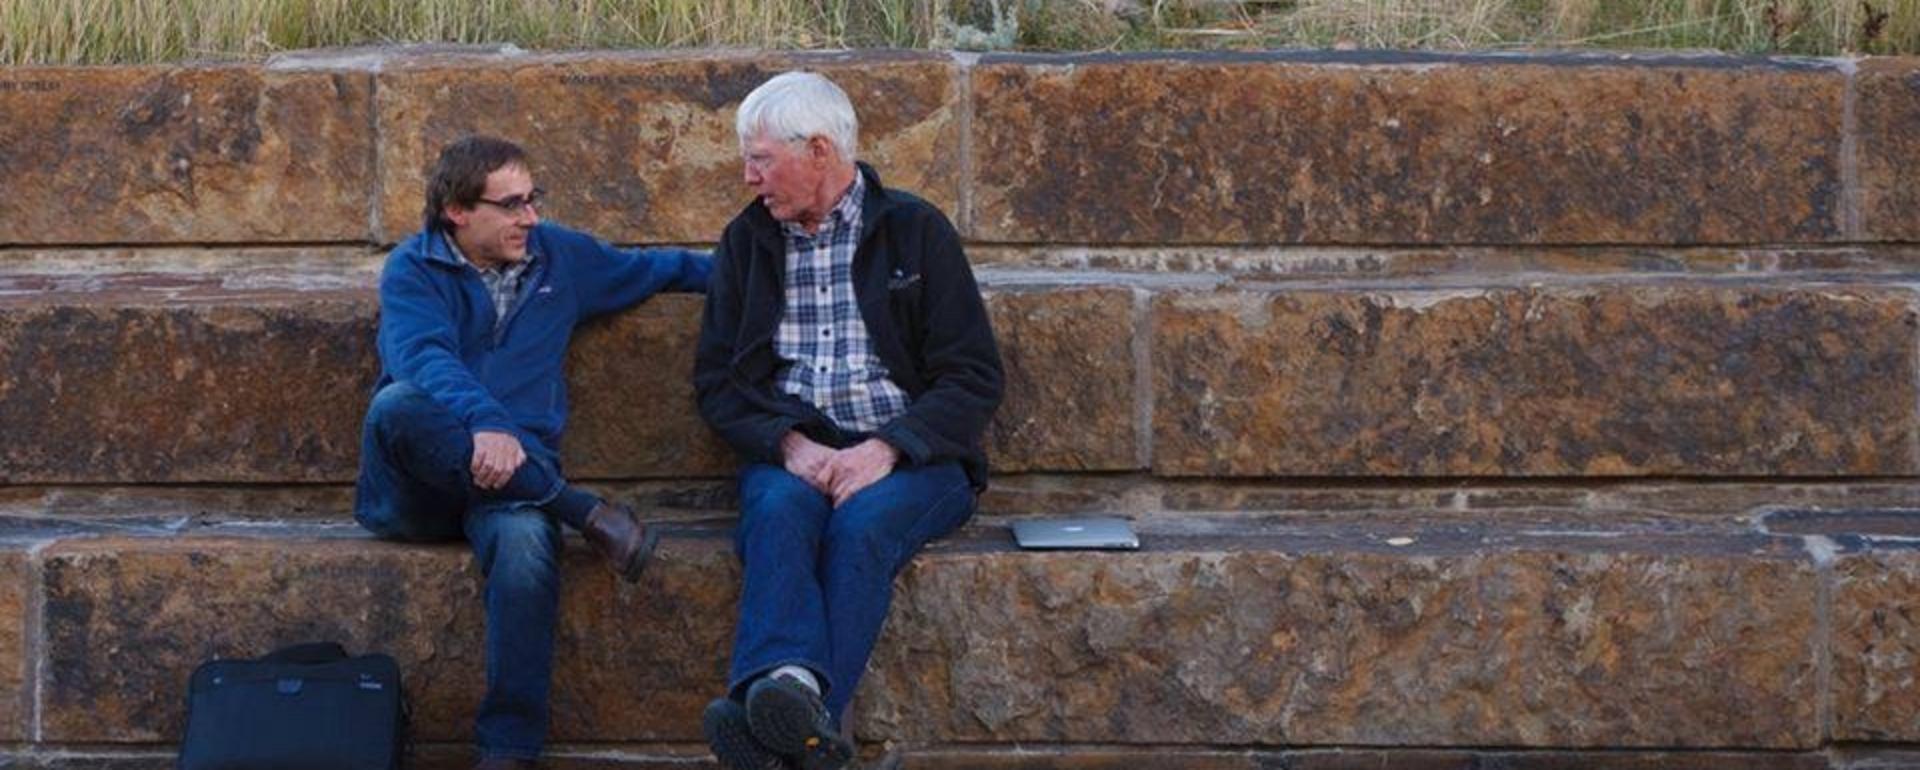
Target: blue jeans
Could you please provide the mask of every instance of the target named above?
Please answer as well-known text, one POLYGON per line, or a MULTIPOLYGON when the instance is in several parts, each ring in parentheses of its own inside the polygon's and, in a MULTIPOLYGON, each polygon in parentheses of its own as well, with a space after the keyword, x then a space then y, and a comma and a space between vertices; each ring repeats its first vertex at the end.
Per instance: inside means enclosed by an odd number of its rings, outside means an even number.
POLYGON ((564 484, 553 461, 528 444, 528 460, 503 491, 491 494, 475 488, 471 476, 472 437, 461 421, 422 390, 405 382, 383 387, 371 403, 363 430, 360 476, 356 491, 355 518, 363 527, 383 538, 423 543, 467 538, 485 579, 487 689, 476 722, 476 739, 483 755, 532 759, 540 754, 545 740, 558 599, 561 534, 553 517, 535 507, 549 500, 564 484))
POLYGON ((889 610, 895 576, 925 544, 956 529, 973 514, 976 496, 958 463, 899 468, 834 509, 831 500, 783 468, 762 463, 745 467, 740 479, 742 511, 734 545, 745 569, 729 682, 730 694, 738 699, 754 678, 784 665, 801 665, 815 672, 824 686, 826 707, 837 721, 843 719, 889 610))

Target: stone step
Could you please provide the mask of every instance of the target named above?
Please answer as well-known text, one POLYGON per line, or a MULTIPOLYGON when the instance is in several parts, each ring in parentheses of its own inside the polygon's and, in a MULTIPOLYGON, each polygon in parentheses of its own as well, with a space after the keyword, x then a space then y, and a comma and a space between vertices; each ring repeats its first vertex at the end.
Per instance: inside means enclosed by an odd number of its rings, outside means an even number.
MULTIPOLYGON (((975 746, 896 746, 892 752, 904 770, 1129 770, 1144 766, 1160 770, 1460 770, 1487 768, 1498 770, 1910 770, 1920 766, 1920 754, 1896 749, 1778 752, 1678 751, 1368 749, 1232 750, 1094 746, 996 748, 975 746)), ((540 766, 553 770, 714 770, 719 767, 694 743, 553 746, 540 766)), ((32 770, 168 770, 176 766, 169 750, 89 750, 48 753, 0 749, 0 757, 14 767, 32 770)), ((420 770, 467 770, 473 762, 471 749, 457 745, 427 744, 416 747, 414 767, 420 770)), ((879 761, 887 752, 871 747, 869 761, 879 761)))
MULTIPOLYGON (((1488 522, 1546 528, 1595 525, 1728 528, 1739 531, 1802 533, 1803 514, 1848 515, 1863 533, 1898 534, 1905 519, 1895 515, 1877 524, 1868 513, 1920 510, 1920 480, 1900 479, 1803 482, 1591 479, 1434 481, 1393 483, 1365 480, 1230 480, 1158 478, 1143 474, 1025 474, 996 476, 980 499, 976 520, 1000 527, 1015 519, 1101 512, 1141 519, 1241 519, 1296 524, 1359 522, 1399 524, 1411 517, 1427 523, 1488 522)), ((285 486, 248 485, 0 486, 0 521, 16 526, 178 531, 224 525, 350 525, 354 489, 349 483, 285 486)), ((733 478, 585 482, 581 486, 602 497, 635 506, 649 521, 680 522, 730 518, 738 511, 737 485, 733 478)))
POLYGON ((1913 168, 1920 103, 1915 58, 1784 59, 1723 56, 1330 52, 985 55, 908 52, 445 53, 396 49, 285 56, 271 64, 92 68, 14 67, 0 75, 0 141, 21 198, 0 219, 0 244, 391 242, 418 227, 422 178, 438 146, 467 131, 496 132, 530 144, 557 215, 620 242, 709 242, 743 202, 732 116, 743 96, 775 71, 804 67, 824 72, 847 88, 861 116, 862 151, 895 185, 919 191, 954 216, 976 243, 1265 244, 1719 244, 1913 241, 1920 232, 1920 172, 1913 168))
MULTIPOLYGON (((1007 397, 986 437, 999 472, 1148 472, 1161 477, 1873 477, 1920 473, 1915 293, 1900 283, 1660 277, 1544 284, 1495 282, 1449 287, 1294 285, 1195 278, 988 271, 983 277, 1008 376, 1007 397)), ((360 422, 377 368, 373 344, 378 305, 365 277, 276 284, 203 274, 51 276, 0 275, 0 420, 11 438, 0 450, 0 484, 55 484, 343 482, 353 478, 360 422)), ((570 362, 573 421, 564 453, 571 476, 602 480, 726 476, 733 458, 697 419, 688 383, 700 298, 665 295, 581 332, 570 362)))
MULTIPOLYGON (((1916 742, 1920 687, 1911 676, 1920 638, 1909 618, 1920 615, 1920 516, 1907 509, 1869 516, 1807 511, 1772 529, 1697 518, 1540 523, 1542 519, 1290 518, 1167 516, 1139 520, 1145 548, 1135 553, 1021 553, 998 525, 976 524, 925 552, 899 579, 894 609, 855 712, 863 739, 907 745, 1249 746, 1812 751, 1841 742, 1916 742)), ((319 638, 396 655, 406 670, 422 741, 463 741, 482 682, 480 582, 464 547, 379 543, 344 525, 247 525, 163 529, 11 520, 0 524, 0 661, 0 741, 43 747, 162 743, 177 739, 185 678, 195 662, 319 638)), ((577 542, 566 553, 555 706, 555 739, 564 743, 698 742, 697 713, 722 684, 738 574, 725 521, 673 523, 656 562, 637 585, 621 584, 577 542)))

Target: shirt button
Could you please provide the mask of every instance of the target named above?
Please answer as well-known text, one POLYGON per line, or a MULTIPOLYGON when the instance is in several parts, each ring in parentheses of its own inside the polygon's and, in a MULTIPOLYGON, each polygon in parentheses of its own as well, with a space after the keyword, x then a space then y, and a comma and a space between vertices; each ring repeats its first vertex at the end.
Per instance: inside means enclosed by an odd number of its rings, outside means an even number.
POLYGON ((824 286, 820 286, 818 290, 819 293, 824 294, 829 291, 828 287, 824 286))
POLYGON ((822 337, 831 337, 831 329, 822 329, 822 337))
POLYGON ((825 365, 821 365, 817 367, 817 371, 821 373, 825 373, 827 371, 827 367, 825 365))

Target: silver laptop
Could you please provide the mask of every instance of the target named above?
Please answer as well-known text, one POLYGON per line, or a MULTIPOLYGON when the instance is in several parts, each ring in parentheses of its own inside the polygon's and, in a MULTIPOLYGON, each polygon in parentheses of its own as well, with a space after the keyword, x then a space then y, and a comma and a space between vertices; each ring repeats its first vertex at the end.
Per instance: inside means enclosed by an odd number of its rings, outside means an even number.
POLYGON ((1024 549, 1109 549, 1130 550, 1139 549, 1139 540, 1126 520, 1113 517, 1074 517, 1021 520, 1012 523, 1013 534, 1018 545, 1024 549))

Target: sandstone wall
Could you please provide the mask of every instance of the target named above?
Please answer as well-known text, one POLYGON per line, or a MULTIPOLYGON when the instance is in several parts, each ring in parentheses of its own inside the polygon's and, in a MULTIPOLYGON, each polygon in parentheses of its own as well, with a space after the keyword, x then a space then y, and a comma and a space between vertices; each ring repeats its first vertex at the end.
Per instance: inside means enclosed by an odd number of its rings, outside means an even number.
MULTIPOLYGON (((322 636, 396 653, 411 677, 428 766, 460 767, 480 681, 478 578, 463 549, 373 543, 347 520, 361 414, 375 374, 376 277, 385 249, 418 226, 422 176, 439 144, 473 130, 525 142, 554 204, 542 213, 623 244, 708 244, 744 201, 731 118, 742 96, 774 72, 813 67, 845 86, 862 114, 862 157, 950 214, 967 241, 1005 357, 1009 392, 987 438, 997 476, 975 524, 909 568, 857 714, 861 737, 933 768, 1913 767, 1918 741, 1920 432, 1920 61, 1656 55, 1349 53, 1026 55, 711 52, 540 54, 439 48, 292 53, 262 65, 0 69, 0 357, 0 765, 164 768, 192 663, 322 636), (1009 546, 1006 519, 1090 511, 1133 516, 1149 542, 1139 554, 1035 555, 1009 546)), ((700 300, 671 295, 585 328, 570 356, 575 418, 564 449, 569 473, 673 527, 643 585, 616 585, 576 547, 567 558, 556 767, 681 767, 701 756, 695 714, 719 683, 738 569, 726 544, 733 458, 697 421, 687 380, 700 300)))

